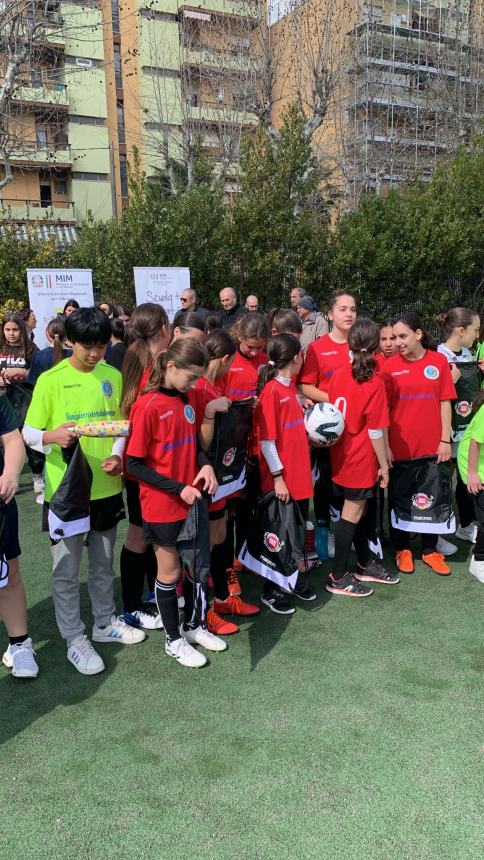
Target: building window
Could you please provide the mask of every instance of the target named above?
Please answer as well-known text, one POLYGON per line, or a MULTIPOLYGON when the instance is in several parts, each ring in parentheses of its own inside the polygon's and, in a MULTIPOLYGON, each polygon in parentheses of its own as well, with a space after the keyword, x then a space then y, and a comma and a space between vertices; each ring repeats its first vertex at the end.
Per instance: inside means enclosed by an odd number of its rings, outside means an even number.
POLYGON ((118 136, 118 140, 120 144, 126 144, 125 124, 123 102, 117 102, 117 118, 118 136))
POLYGON ((112 22, 112 28, 114 34, 119 34, 120 30, 119 23, 119 4, 118 0, 111 0, 112 22))
POLYGON ((79 172, 73 171, 70 177, 74 180, 85 181, 108 181, 108 174, 79 172))
POLYGON ((121 53, 120 46, 116 44, 113 45, 114 57, 115 79, 115 84, 117 89, 122 88, 123 84, 122 80, 121 53))
POLYGON ((36 144, 38 148, 47 148, 47 130, 45 126, 46 125, 36 124, 36 144))
POLYGON ((67 185, 66 180, 62 179, 58 179, 54 181, 54 191, 56 195, 66 195, 67 191, 67 185))
POLYGON ((93 117, 78 115, 69 115, 69 122, 76 124, 87 125, 106 126, 106 120, 101 117, 93 117))
POLYGON ((127 160, 126 155, 120 154, 119 158, 120 162, 120 175, 121 197, 128 197, 128 185, 127 164, 127 160))
POLYGON ((51 185, 50 181, 40 181, 40 197, 41 207, 46 208, 51 207, 52 203, 52 196, 51 185))

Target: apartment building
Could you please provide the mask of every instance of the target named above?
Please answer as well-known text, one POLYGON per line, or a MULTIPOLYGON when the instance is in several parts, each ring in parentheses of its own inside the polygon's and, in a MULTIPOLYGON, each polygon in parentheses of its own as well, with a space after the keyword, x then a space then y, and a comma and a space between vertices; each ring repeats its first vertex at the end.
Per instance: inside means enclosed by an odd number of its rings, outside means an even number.
POLYGON ((43 35, 33 46, 16 82, 9 110, 9 121, 14 143, 9 156, 14 179, 0 191, 0 217, 10 217, 20 224, 33 220, 62 227, 71 227, 86 218, 89 211, 96 218, 109 218, 112 213, 110 154, 107 120, 107 100, 101 11, 93 0, 61 2, 57 0, 26 3, 25 12, 32 23, 41 22, 43 35))
POLYGON ((295 74, 285 80, 282 104, 293 96, 296 90, 311 92, 311 61, 325 40, 323 62, 330 68, 327 113, 313 143, 322 156, 331 159, 348 202, 355 203, 362 191, 382 191, 415 175, 425 180, 430 176, 438 157, 452 154, 460 143, 468 143, 473 132, 481 126, 484 110, 484 71, 483 0, 365 0, 323 0, 300 3, 293 0, 279 0, 270 8, 270 20, 275 42, 287 41, 295 58, 295 74))

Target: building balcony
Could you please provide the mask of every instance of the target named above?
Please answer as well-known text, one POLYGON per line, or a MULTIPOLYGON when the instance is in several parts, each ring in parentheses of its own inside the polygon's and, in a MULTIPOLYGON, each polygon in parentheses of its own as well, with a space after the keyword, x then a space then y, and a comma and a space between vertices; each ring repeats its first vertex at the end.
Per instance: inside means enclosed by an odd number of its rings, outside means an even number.
POLYGON ((10 159, 12 164, 23 166, 49 167, 50 166, 67 168, 72 165, 72 158, 70 146, 66 144, 59 145, 55 144, 50 144, 46 146, 39 146, 34 142, 26 142, 19 151, 13 152, 10 159))
POLYGON ((249 126, 257 123, 257 115, 253 112, 237 109, 231 106, 215 102, 210 102, 198 99, 196 106, 188 99, 186 109, 188 118, 195 121, 223 124, 245 125, 249 126))
MULTIPOLYGON (((385 57, 370 53, 370 51, 364 51, 362 56, 354 65, 350 65, 347 71, 351 74, 364 72, 370 68, 378 68, 395 73, 407 72, 414 75, 419 73, 431 77, 457 78, 457 72, 450 62, 450 58, 446 57, 446 62, 436 65, 428 62, 424 63, 417 53, 413 62, 407 51, 404 59, 397 56, 385 57)), ((462 74, 459 75, 459 82, 472 84, 480 83, 482 79, 462 74)))
POLYGON ((256 60, 246 53, 241 52, 238 48, 228 49, 217 49, 210 46, 202 46, 190 49, 186 48, 183 54, 183 64, 208 69, 212 69, 217 72, 223 70, 248 72, 256 68, 256 60))
POLYGON ((47 106, 67 111, 69 103, 67 85, 55 82, 42 81, 34 86, 30 85, 20 86, 15 92, 13 99, 13 103, 28 104, 35 108, 36 106, 43 108, 47 106))
POLYGON ((52 205, 46 205, 39 200, 9 198, 7 195, 0 198, 0 218, 6 219, 10 219, 16 222, 43 222, 48 223, 53 222, 72 223, 76 223, 75 209, 75 205, 74 201, 57 201, 52 205))
POLYGON ((374 144, 406 148, 411 148, 426 149, 433 153, 447 150, 447 145, 434 140, 427 139, 423 137, 411 137, 390 133, 376 132, 361 132, 354 135, 349 135, 346 139, 346 143, 349 147, 361 145, 374 144))
POLYGON ((184 3, 180 5, 179 10, 181 19, 185 18, 190 19, 207 20, 202 16, 219 16, 243 18, 247 18, 258 20, 261 16, 265 14, 265 7, 261 4, 260 0, 204 0, 200 6, 191 6, 184 3))

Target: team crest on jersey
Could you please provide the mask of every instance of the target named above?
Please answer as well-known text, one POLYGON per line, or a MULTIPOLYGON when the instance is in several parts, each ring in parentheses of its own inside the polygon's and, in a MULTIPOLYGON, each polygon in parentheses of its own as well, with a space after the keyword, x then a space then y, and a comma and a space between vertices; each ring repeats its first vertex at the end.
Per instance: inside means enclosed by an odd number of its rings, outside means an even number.
POLYGON ((435 498, 424 493, 418 493, 412 496, 412 505, 422 511, 430 508, 435 498))
POLYGON ((187 404, 184 409, 184 413, 185 417, 188 422, 188 423, 193 424, 195 423, 195 412, 192 406, 188 404, 187 404))
POLYGON ((425 367, 424 372, 424 376, 427 378, 431 380, 435 380, 436 379, 440 376, 440 372, 438 368, 432 365, 430 365, 425 367))
POLYGON ((108 380, 104 380, 102 383, 102 390, 103 394, 107 397, 111 397, 113 392, 113 388, 111 382, 108 380))
POLYGON ((234 461, 236 453, 236 448, 232 447, 225 452, 222 462, 225 467, 229 467, 234 461))
POLYGON ((469 401, 465 401, 456 402, 455 407, 455 411, 459 416, 464 417, 468 417, 472 410, 472 405, 469 401))
POLYGON ((284 544, 275 533, 267 532, 264 535, 264 544, 268 550, 272 553, 278 553, 283 548, 284 544))

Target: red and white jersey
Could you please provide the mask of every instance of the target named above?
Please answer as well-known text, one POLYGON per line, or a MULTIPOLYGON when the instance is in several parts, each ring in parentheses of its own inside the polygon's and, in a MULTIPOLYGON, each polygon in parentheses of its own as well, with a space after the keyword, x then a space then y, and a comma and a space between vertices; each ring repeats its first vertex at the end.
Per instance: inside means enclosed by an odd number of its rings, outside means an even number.
MULTIPOLYGON (((313 497, 313 488, 308 439, 304 425, 303 411, 298 399, 296 388, 292 380, 288 386, 274 378, 262 390, 255 412, 255 420, 259 441, 275 441, 279 457, 284 467, 283 477, 291 496, 295 501, 313 497)), ((274 489, 274 481, 264 456, 261 452, 259 458, 262 492, 267 493, 274 489)))
POLYGON ((395 460, 407 459, 435 455, 441 439, 442 430, 440 406, 441 401, 456 399, 455 388, 447 359, 438 352, 426 350, 423 356, 416 360, 410 360, 398 354, 386 361, 382 376, 386 385, 390 414, 389 444, 395 460))
POLYGON ((268 358, 265 352, 262 352, 254 358, 247 357, 238 350, 236 353, 230 368, 226 374, 216 381, 216 388, 219 396, 225 396, 234 401, 238 401, 257 396, 257 389, 259 369, 267 364, 268 358))
POLYGON ((343 487, 363 489, 372 487, 376 483, 378 470, 378 461, 368 434, 368 430, 384 429, 390 424, 385 386, 378 372, 375 372, 371 379, 359 383, 353 378, 350 363, 336 372, 331 380, 328 393, 330 402, 337 406, 345 417, 345 429, 341 438, 330 450, 333 481, 343 487))
MULTIPOLYGON (((142 458, 146 464, 161 474, 184 484, 191 485, 197 473, 197 437, 203 418, 204 401, 195 390, 189 391, 184 400, 180 394, 159 390, 141 395, 134 403, 130 414, 131 432, 127 448, 127 455, 142 458)), ((148 522, 175 522, 186 518, 188 507, 179 496, 140 481, 140 498, 143 519, 148 522)))
POLYGON ((307 351, 305 361, 299 376, 299 382, 303 384, 310 384, 316 386, 322 391, 328 392, 330 381, 336 371, 350 362, 349 348, 347 343, 337 343, 332 339, 330 334, 326 334, 309 344, 307 351))

